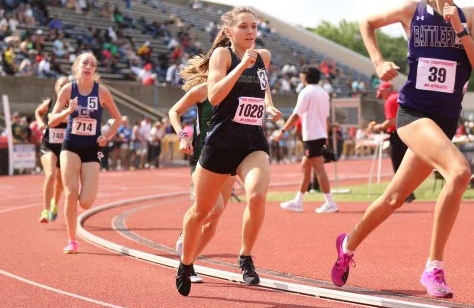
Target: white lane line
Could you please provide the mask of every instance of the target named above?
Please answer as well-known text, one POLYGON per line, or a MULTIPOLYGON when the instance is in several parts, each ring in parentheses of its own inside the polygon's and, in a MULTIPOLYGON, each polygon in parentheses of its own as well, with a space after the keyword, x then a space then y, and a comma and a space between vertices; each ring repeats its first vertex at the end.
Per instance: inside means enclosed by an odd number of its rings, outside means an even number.
MULTIPOLYGON (((449 308, 447 307, 394 299, 357 293, 346 291, 322 288, 270 279, 261 278, 259 285, 265 287, 277 290, 297 293, 314 296, 324 299, 330 299, 343 302, 374 306, 378 307, 395 308, 449 308)), ((80 214, 78 218, 78 235, 84 239, 95 244, 116 252, 165 266, 174 268, 178 268, 179 264, 179 260, 174 260, 137 250, 115 243, 109 241, 93 234, 83 228, 82 222, 91 216, 105 210, 141 201, 149 201, 155 199, 162 199, 168 197, 179 196, 190 192, 180 192, 154 195, 114 202, 93 208, 80 214)), ((234 273, 203 266, 195 265, 194 267, 197 273, 216 278, 243 283, 241 274, 234 273)))
POLYGON ((68 296, 85 301, 100 305, 107 307, 116 308, 125 308, 125 307, 112 304, 103 302, 79 295, 58 289, 29 280, 11 273, 0 269, 0 274, 2 274, 9 277, 34 286, 53 292, 68 296))
POLYGON ((34 203, 36 204, 32 204, 23 206, 14 207, 1 210, 0 209, 0 214, 1 214, 13 211, 25 209, 36 207, 40 206, 42 204, 40 203, 34 203))
MULTIPOLYGON (((71 293, 61 290, 45 285, 38 283, 16 275, 12 273, 0 269, 0 274, 1 274, 28 284, 54 292, 68 296, 107 307, 116 308, 125 308, 125 307, 103 302, 82 296, 77 294, 71 293)), ((0 214, 3 214, 9 212, 36 207, 41 205, 41 203, 37 203, 28 205, 9 208, 2 210, 0 210, 0 214)))

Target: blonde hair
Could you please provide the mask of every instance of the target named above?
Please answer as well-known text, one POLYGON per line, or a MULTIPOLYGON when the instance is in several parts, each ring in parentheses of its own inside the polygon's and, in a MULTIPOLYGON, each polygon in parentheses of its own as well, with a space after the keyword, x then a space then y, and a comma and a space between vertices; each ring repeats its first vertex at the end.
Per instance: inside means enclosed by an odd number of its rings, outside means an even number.
POLYGON ((216 48, 230 46, 231 42, 225 33, 225 30, 233 26, 238 15, 242 13, 249 13, 253 15, 257 18, 256 14, 249 8, 245 7, 236 7, 225 13, 221 17, 219 25, 220 29, 214 41, 212 46, 206 55, 199 55, 190 60, 188 65, 181 71, 180 76, 186 81, 182 88, 186 91, 195 86, 207 81, 207 77, 210 58, 213 52, 216 48))
MULTIPOLYGON (((75 80, 76 78, 77 68, 81 59, 86 56, 90 56, 89 55, 95 59, 96 63, 96 69, 98 65, 98 61, 94 54, 90 52, 85 52, 76 57, 76 58, 73 63, 71 69, 72 74, 74 78, 75 80)), ((100 78, 100 76, 96 71, 93 76, 94 81, 99 82, 100 78)))
POLYGON ((203 55, 198 55, 189 60, 187 66, 182 69, 179 73, 179 75, 184 81, 184 85, 183 83, 182 89, 187 92, 188 91, 195 86, 199 85, 203 83, 207 82, 208 72, 207 70, 203 71, 199 67, 204 57, 203 55))

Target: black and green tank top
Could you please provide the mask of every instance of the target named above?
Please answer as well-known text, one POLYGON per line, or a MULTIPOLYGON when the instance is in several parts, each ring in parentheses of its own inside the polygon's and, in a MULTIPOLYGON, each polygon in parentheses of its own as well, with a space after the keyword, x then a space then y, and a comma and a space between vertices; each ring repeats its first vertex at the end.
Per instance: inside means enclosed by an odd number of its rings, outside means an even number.
POLYGON ((204 141, 208 132, 210 128, 211 119, 213 111, 213 107, 211 103, 207 99, 197 105, 197 115, 196 122, 194 126, 194 133, 192 142, 194 150, 193 155, 190 156, 189 161, 190 166, 196 166, 199 159, 204 141))
MULTIPOLYGON (((254 66, 243 71, 239 79, 233 87, 229 94, 219 104, 213 108, 213 112, 210 130, 203 144, 215 147, 230 149, 262 150, 268 153, 268 143, 261 124, 265 108, 263 102, 267 85, 267 80, 264 62, 260 55, 258 55, 254 66)), ((229 48, 232 61, 227 73, 228 75, 241 61, 233 51, 229 48)))

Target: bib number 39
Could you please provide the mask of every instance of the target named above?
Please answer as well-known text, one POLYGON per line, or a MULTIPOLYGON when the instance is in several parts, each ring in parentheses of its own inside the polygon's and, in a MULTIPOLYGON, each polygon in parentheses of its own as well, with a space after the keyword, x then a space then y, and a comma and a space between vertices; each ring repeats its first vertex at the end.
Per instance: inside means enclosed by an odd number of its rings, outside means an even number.
POLYGON ((450 93, 454 93, 454 88, 457 65, 457 62, 453 61, 428 58, 419 58, 418 65, 416 83, 416 88, 422 90, 441 92, 450 93))
POLYGON ((263 123, 263 117, 265 109, 264 99, 259 98, 247 97, 239 97, 239 104, 236 111, 233 121, 241 124, 252 125, 256 125, 261 126, 263 123))

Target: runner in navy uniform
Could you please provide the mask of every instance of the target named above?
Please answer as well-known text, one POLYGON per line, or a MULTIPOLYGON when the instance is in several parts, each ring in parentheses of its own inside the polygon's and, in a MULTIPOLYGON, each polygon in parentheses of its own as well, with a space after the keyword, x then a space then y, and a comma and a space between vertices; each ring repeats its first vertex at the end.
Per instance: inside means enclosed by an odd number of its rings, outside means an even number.
POLYGON ((436 203, 430 249, 425 269, 420 280, 430 296, 439 297, 453 297, 453 292, 446 283, 443 268, 443 253, 458 212, 462 196, 470 181, 470 166, 460 151, 451 141, 455 133, 461 110, 461 104, 474 63, 474 41, 472 35, 474 16, 474 7, 460 9, 450 0, 414 1, 410 0, 400 7, 385 13, 370 17, 360 22, 361 33, 365 44, 378 75, 383 81, 389 81, 398 75, 396 65, 383 59, 375 38, 375 29, 399 22, 403 25, 409 39, 408 61, 410 68, 408 79, 400 90, 397 120, 397 132, 408 149, 398 170, 383 195, 371 204, 365 212, 364 216, 349 234, 342 234, 337 237, 336 243, 338 258, 332 270, 332 278, 334 285, 343 286, 347 280, 354 251, 369 234, 373 231, 398 208, 403 205, 406 197, 420 185, 435 169, 439 171, 446 181, 436 203))
MULTIPOLYGON (((262 126, 266 110, 276 122, 282 115, 273 105, 266 75, 266 67, 270 64, 271 54, 266 50, 254 50, 257 27, 256 15, 248 8, 235 8, 221 16, 221 28, 210 51, 205 57, 201 66, 202 71, 208 70, 208 99, 214 107, 210 131, 205 139, 204 144, 194 176, 195 192, 196 196, 194 204, 186 213, 183 224, 183 253, 176 278, 176 286, 180 294, 187 296, 191 289, 190 273, 202 226, 204 221, 216 203, 224 185, 232 174, 237 174, 243 179, 248 203, 244 213, 241 247, 238 260, 243 276, 243 281, 248 285, 259 284, 259 278, 252 261, 251 253, 262 224, 264 216, 266 195, 270 179, 270 172, 268 155, 269 147, 262 126), (230 45, 227 49, 222 45, 230 45)), ((178 136, 183 134, 178 131, 178 136)))
POLYGON ((49 120, 49 126, 54 127, 68 117, 68 122, 60 156, 61 170, 65 194, 65 212, 69 241, 67 246, 63 249, 64 253, 75 253, 79 247, 76 240, 77 218, 77 202, 82 208, 87 209, 91 207, 97 194, 98 186, 98 177, 100 169, 100 160, 103 156, 100 148, 105 146, 110 138, 114 136, 122 121, 120 113, 115 104, 109 91, 103 86, 96 82, 95 73, 98 62, 92 53, 83 53, 77 57, 72 66, 72 73, 76 80, 62 88, 52 114, 49 120), (114 120, 106 135, 101 135, 102 110, 105 106, 114 120), (65 110, 64 107, 69 104, 65 110))
MULTIPOLYGON (((191 175, 194 175, 204 142, 204 140, 210 128, 210 124, 213 111, 213 107, 207 98, 207 72, 199 73, 199 65, 202 61, 201 56, 191 59, 187 67, 180 71, 180 75, 185 82, 182 88, 187 92, 169 111, 169 119, 175 131, 182 131, 180 116, 193 106, 197 105, 197 116, 193 136, 181 137, 179 150, 189 155, 189 163, 191 170, 191 175)), ((213 208, 203 223, 201 234, 195 253, 194 260, 198 257, 215 234, 218 222, 230 198, 235 178, 235 176, 231 176, 227 180, 219 197, 213 208)), ((182 232, 176 243, 176 252, 181 258, 182 254, 182 232)), ((194 272, 194 268, 192 268, 191 275, 191 282, 196 283, 204 280, 194 272)), ((194 195, 194 185, 193 185, 191 194, 194 195)))
MULTIPOLYGON (((66 122, 61 123, 53 129, 47 126, 49 113, 50 115, 52 111, 57 98, 51 99, 47 98, 39 105, 35 111, 35 116, 39 126, 43 130, 43 136, 40 149, 41 155, 41 162, 45 176, 45 180, 43 186, 43 209, 40 216, 39 223, 46 223, 56 220, 58 211, 58 203, 63 190, 62 185, 61 175, 59 170, 60 166, 59 159, 61 148, 65 133, 66 122)), ((55 84, 55 91, 57 96, 61 88, 70 81, 65 77, 59 77, 55 84)))

